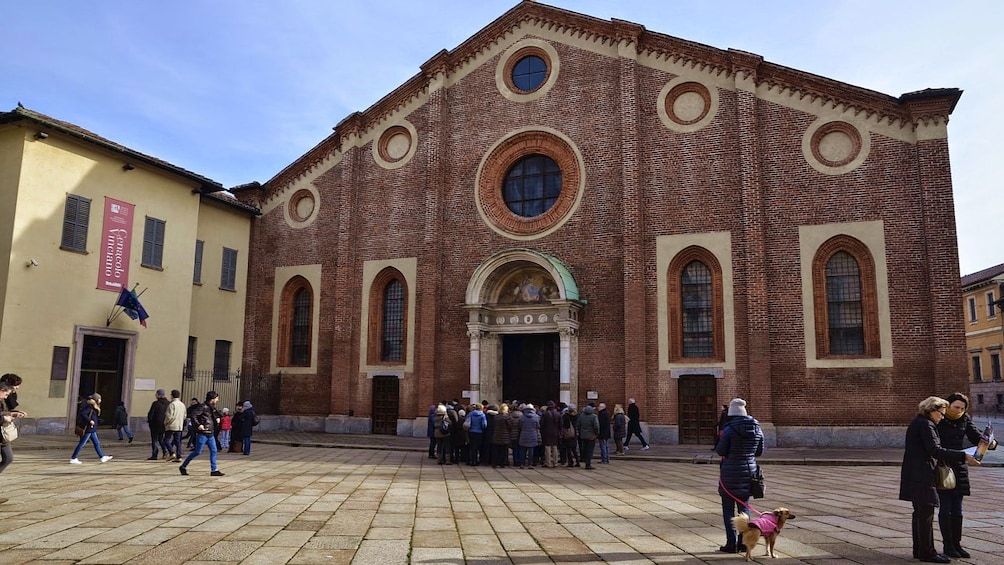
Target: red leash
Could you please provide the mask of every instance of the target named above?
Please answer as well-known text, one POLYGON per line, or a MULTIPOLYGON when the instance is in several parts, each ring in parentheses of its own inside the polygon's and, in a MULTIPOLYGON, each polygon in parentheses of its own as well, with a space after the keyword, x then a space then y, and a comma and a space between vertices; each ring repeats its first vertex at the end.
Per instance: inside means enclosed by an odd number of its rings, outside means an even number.
POLYGON ((720 477, 719 481, 719 485, 724 492, 734 500, 741 505, 751 511, 755 513, 759 516, 763 514, 763 512, 758 511, 749 504, 737 498, 730 492, 726 489, 720 477))

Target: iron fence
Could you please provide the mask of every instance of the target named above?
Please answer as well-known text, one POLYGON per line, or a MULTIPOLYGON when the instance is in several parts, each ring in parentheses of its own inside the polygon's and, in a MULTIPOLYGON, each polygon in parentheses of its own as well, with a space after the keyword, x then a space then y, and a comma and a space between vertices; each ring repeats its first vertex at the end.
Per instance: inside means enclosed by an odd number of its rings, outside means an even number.
POLYGON ((186 366, 183 369, 182 400, 187 404, 190 398, 196 398, 203 402, 206 393, 212 390, 220 394, 219 408, 228 407, 233 411, 238 402, 250 401, 258 414, 279 415, 281 395, 281 374, 253 373, 242 375, 240 371, 229 373, 224 373, 211 369, 192 369, 186 366))

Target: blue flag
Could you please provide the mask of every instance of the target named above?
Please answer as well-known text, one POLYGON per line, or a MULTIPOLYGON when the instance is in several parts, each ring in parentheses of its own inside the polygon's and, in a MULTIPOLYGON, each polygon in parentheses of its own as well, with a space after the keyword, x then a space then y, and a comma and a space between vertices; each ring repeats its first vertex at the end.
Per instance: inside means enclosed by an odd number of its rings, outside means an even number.
POLYGON ((147 327, 146 319, 149 317, 146 311, 140 302, 136 293, 123 286, 117 300, 116 305, 121 306, 126 314, 133 320, 138 320, 143 327, 147 327))

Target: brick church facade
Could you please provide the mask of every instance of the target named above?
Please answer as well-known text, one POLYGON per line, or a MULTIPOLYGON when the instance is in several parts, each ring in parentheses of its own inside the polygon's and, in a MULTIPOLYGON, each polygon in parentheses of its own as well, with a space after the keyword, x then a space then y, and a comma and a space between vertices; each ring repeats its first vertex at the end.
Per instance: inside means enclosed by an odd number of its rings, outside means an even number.
POLYGON ((919 399, 967 387, 947 121, 962 91, 934 88, 894 97, 767 62, 754 53, 719 49, 654 32, 624 20, 607 21, 532 2, 522 2, 457 47, 429 58, 418 74, 366 110, 346 117, 327 138, 262 186, 245 187, 237 197, 263 211, 252 225, 244 373, 281 373, 281 412, 303 425, 325 430, 424 435, 428 405, 442 399, 605 402, 610 406, 636 398, 653 442, 710 444, 721 404, 742 396, 777 445, 897 445, 919 399))

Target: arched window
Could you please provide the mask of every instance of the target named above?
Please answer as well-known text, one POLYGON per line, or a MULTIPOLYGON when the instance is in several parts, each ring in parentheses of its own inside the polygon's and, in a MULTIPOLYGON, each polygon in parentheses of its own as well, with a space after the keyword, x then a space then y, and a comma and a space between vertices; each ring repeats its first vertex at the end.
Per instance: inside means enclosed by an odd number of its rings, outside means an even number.
POLYGON ((408 290, 405 278, 399 270, 389 267, 380 272, 372 282, 369 293, 368 352, 367 353, 368 362, 372 364, 404 364, 406 360, 407 342, 407 330, 408 290))
POLYGON ((841 235, 832 238, 819 247, 813 262, 813 288, 817 357, 856 357, 871 358, 881 356, 881 347, 879 334, 874 262, 868 248, 861 242, 849 236, 841 235))
POLYGON ((404 295, 403 286, 399 280, 393 279, 385 286, 383 301, 382 338, 381 361, 390 362, 398 362, 403 361, 404 331, 404 295))
POLYGON ((280 325, 278 334, 277 365, 291 367, 307 367, 311 365, 312 351, 313 291, 308 281, 299 275, 289 280, 284 287, 280 299, 280 325))
POLYGON ((667 276, 668 303, 670 336, 669 352, 670 362, 694 361, 703 362, 724 361, 724 316, 721 267, 714 255, 705 249, 694 246, 683 250, 671 262, 667 276))

